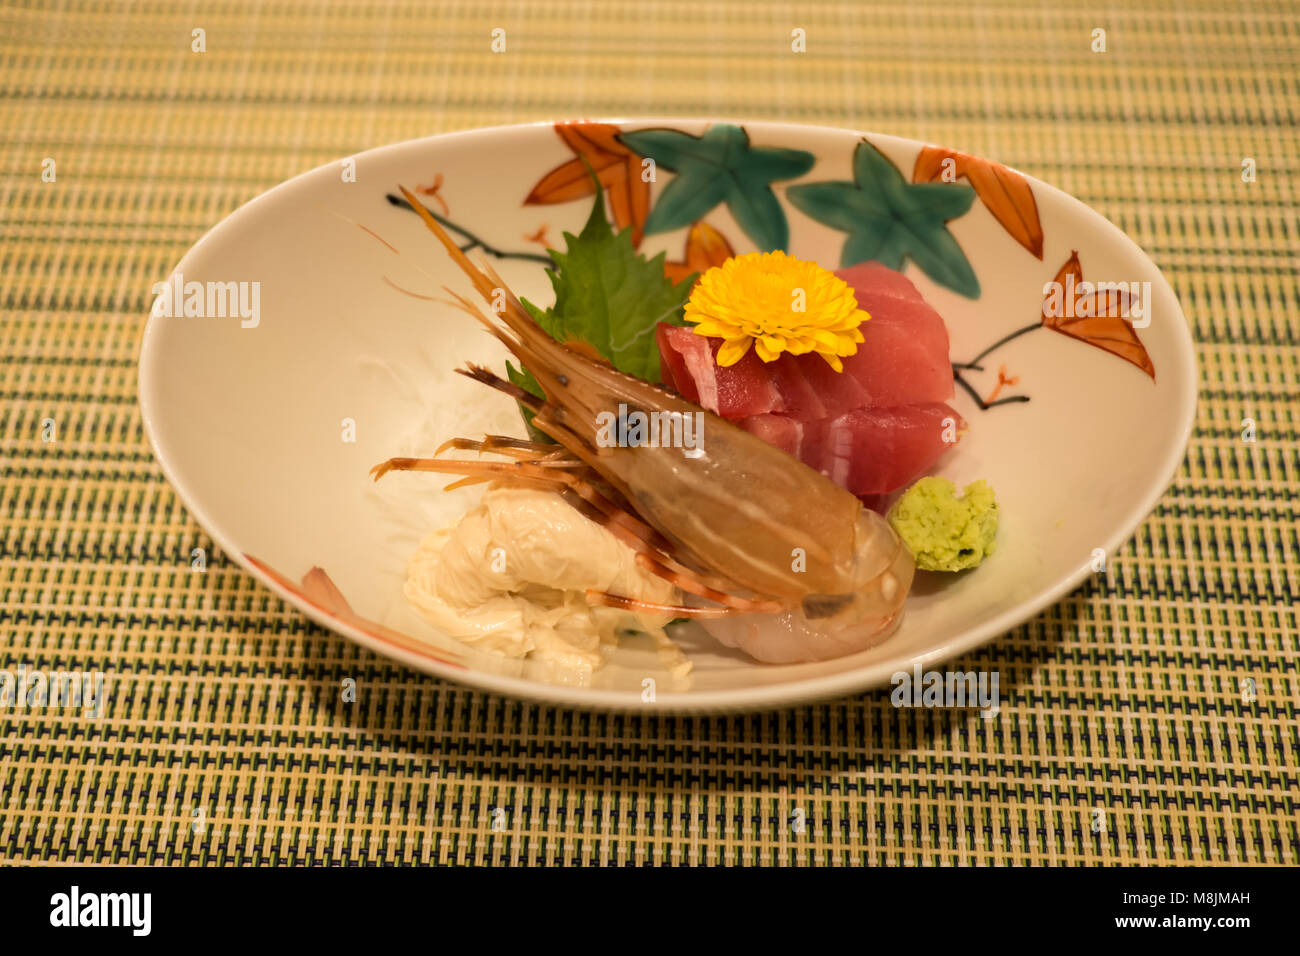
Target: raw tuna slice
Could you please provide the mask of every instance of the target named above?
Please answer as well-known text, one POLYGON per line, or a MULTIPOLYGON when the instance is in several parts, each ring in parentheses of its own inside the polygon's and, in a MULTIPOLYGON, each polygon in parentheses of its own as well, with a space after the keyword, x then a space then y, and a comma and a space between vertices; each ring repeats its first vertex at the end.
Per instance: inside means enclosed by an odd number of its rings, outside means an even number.
POLYGON ((887 408, 861 408, 839 415, 802 423, 782 414, 766 414, 745 419, 738 423, 747 430, 796 457, 859 496, 887 494, 923 475, 950 446, 955 434, 965 426, 959 415, 946 404, 933 403, 887 408))
POLYGON ((946 328, 939 314, 921 299, 900 299, 873 292, 857 292, 858 304, 872 316, 859 326, 864 338, 855 355, 843 359, 846 375, 853 377, 863 388, 867 399, 857 406, 888 406, 921 403, 946 402, 952 398, 954 387, 946 328))
POLYGON ((847 369, 843 372, 837 372, 820 356, 813 353, 795 357, 784 353, 777 362, 788 361, 797 364, 825 407, 825 415, 836 415, 870 403, 871 395, 857 376, 848 373, 847 369))
POLYGON ((769 364, 775 386, 782 397, 785 413, 803 419, 814 419, 823 417, 831 413, 819 396, 814 383, 805 372, 801 363, 794 360, 792 356, 784 355, 777 361, 769 364))
POLYGON ((656 340, 660 354, 660 376, 663 385, 695 404, 700 404, 700 395, 693 376, 686 367, 686 353, 682 348, 688 343, 682 342, 680 348, 676 343, 675 338, 670 337, 673 330, 677 327, 667 323, 659 323, 656 328, 656 340))
MULTIPOLYGON (((716 375, 718 415, 731 419, 769 412, 784 411, 786 406, 771 374, 762 361, 752 349, 722 374, 716 375)), ((704 339, 709 346, 709 360, 716 371, 721 371, 716 364, 716 356, 721 344, 721 339, 704 339)), ((690 333, 693 338, 699 339, 704 337, 690 333)))
POLYGON ((878 501, 925 473, 951 444, 944 441, 946 418, 958 429, 963 425, 948 404, 954 393, 947 331, 942 319, 904 275, 873 261, 836 272, 854 288, 859 305, 872 317, 860 326, 864 339, 855 355, 844 359, 844 372, 835 372, 819 355, 783 355, 775 362, 763 363, 752 350, 732 367, 721 368, 715 363, 720 341, 695 335, 691 328, 660 325, 656 331, 665 383, 688 399, 727 418, 828 476, 867 501, 878 501))
POLYGON ((872 316, 860 326, 864 339, 855 355, 844 358, 845 373, 834 372, 819 355, 783 356, 774 363, 763 363, 752 350, 733 366, 719 368, 714 360, 721 341, 696 336, 690 328, 660 324, 657 333, 664 382, 685 397, 730 420, 777 411, 808 419, 840 414, 856 408, 946 402, 953 396, 948 337, 942 318, 926 303, 906 277, 877 263, 864 263, 836 273, 854 286, 859 305, 872 316))
POLYGON ((771 374, 752 350, 734 365, 724 368, 717 366, 715 357, 722 341, 697 335, 689 328, 660 323, 655 330, 661 357, 661 377, 666 384, 688 400, 729 420, 776 411, 784 411, 786 407, 771 374))
POLYGON ((777 362, 763 363, 752 349, 733 366, 717 367, 716 357, 721 341, 696 335, 687 327, 676 327, 661 323, 656 331, 661 354, 661 376, 666 384, 684 397, 729 420, 772 412, 784 412, 802 417, 815 418, 859 407, 868 395, 857 380, 834 373, 822 358, 814 356, 782 356, 777 362))
POLYGON ((859 379, 869 396, 866 406, 886 406, 927 402, 946 402, 953 397, 953 382, 949 357, 949 341, 944 321, 905 276, 876 262, 867 262, 836 271, 836 275, 852 285, 859 306, 873 317, 860 326, 864 339, 855 355, 845 360, 845 371, 859 379))
POLYGON ((874 260, 837 270, 835 274, 854 288, 856 292, 871 291, 896 298, 915 299, 923 299, 913 283, 901 273, 874 260))
POLYGON ((799 458, 803 432, 803 423, 792 417, 781 414, 763 414, 740 420, 737 424, 758 437, 796 458, 799 458))

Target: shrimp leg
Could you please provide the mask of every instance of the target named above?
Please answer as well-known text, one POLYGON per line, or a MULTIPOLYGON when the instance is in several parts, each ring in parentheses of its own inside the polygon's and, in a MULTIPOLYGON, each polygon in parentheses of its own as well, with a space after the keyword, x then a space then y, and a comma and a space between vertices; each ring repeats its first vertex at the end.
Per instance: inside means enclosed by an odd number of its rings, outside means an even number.
POLYGON ((449 439, 434 451, 435 458, 447 449, 470 450, 500 455, 522 461, 530 461, 546 467, 587 467, 584 463, 568 454, 567 450, 560 447, 518 439, 510 439, 499 436, 487 435, 483 441, 464 438, 449 439))
POLYGON ((588 589, 585 594, 589 604, 623 609, 638 613, 675 617, 706 618, 721 618, 748 612, 734 607, 718 607, 710 608, 663 604, 637 600, 596 590, 588 589))

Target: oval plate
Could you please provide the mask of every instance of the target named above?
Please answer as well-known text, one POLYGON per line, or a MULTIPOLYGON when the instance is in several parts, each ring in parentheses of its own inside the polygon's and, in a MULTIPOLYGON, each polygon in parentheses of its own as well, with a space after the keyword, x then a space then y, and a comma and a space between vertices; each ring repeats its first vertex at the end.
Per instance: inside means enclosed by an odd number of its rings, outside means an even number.
POLYGON ((919 665, 923 669, 993 639, 1066 595, 1125 542, 1163 494, 1181 461, 1194 418, 1197 374, 1191 337, 1175 296, 1151 260, 1115 226, 1070 196, 1005 166, 915 141, 811 126, 674 119, 520 125, 455 133, 379 148, 298 176, 235 211, 191 249, 156 295, 142 345, 139 388, 144 424, 162 468, 191 512, 218 545, 279 596, 322 624, 411 667, 493 691, 568 705, 686 711, 769 707, 863 690, 919 665), (919 575, 900 631, 880 646, 839 660, 792 666, 759 665, 696 634, 683 642, 696 667, 689 681, 671 681, 648 642, 627 642, 590 678, 476 651, 437 632, 409 609, 402 593, 406 561, 424 535, 472 507, 480 488, 442 493, 440 476, 403 474, 372 484, 368 468, 393 455, 428 454, 446 437, 522 430, 514 404, 453 373, 466 360, 500 369, 505 353, 464 315, 436 301, 444 283, 463 292, 468 285, 415 216, 393 199, 399 184, 415 190, 525 298, 550 302, 544 250, 581 228, 593 202, 583 160, 600 170, 610 216, 680 273, 704 268, 726 254, 777 247, 832 268, 870 257, 901 268, 948 324, 960 379, 955 404, 970 431, 936 469, 960 484, 981 476, 996 488, 1002 513, 998 552, 976 571, 959 576, 919 575))

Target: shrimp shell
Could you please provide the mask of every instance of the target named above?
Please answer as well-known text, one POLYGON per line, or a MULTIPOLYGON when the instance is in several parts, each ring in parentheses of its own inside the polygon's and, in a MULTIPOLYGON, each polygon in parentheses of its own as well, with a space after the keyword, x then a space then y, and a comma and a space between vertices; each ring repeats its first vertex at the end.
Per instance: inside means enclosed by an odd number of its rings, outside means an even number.
MULTIPOLYGON (((886 521, 828 478, 748 432, 661 387, 622 373, 576 344, 557 342, 541 329, 491 266, 473 264, 413 194, 401 191, 487 302, 504 305, 494 321, 468 300, 448 290, 460 306, 499 339, 535 376, 547 398, 535 405, 533 422, 617 491, 639 519, 672 544, 671 559, 731 588, 746 608, 758 600, 797 616, 795 631, 812 626, 834 645, 843 629, 870 627, 874 636, 895 624, 913 577, 912 556, 886 521), (652 414, 701 416, 703 441, 700 448, 607 445, 598 440, 598 415, 621 408, 652 414)), ((511 386, 478 368, 466 373, 508 391, 511 386)))

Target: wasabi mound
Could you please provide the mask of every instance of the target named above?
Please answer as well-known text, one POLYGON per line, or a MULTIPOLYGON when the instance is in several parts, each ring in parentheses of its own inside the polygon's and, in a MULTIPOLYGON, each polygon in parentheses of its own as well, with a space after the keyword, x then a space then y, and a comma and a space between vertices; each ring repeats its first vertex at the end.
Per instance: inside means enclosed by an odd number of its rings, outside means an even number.
POLYGON ((971 482, 959 497, 954 483, 942 477, 927 477, 919 480, 908 489, 889 511, 888 520, 913 554, 918 569, 954 572, 974 568, 995 550, 998 515, 998 508, 992 487, 982 480, 971 482))

